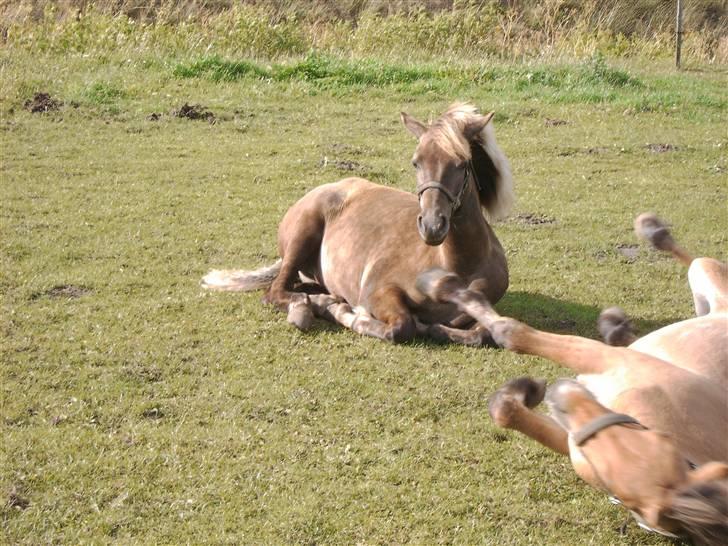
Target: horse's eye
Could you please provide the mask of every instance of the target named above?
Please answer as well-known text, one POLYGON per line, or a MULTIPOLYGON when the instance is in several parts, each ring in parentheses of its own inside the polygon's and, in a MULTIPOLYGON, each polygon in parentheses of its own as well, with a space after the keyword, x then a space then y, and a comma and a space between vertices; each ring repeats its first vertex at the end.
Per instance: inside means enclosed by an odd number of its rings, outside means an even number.
POLYGON ((414 168, 418 169, 419 168, 419 164, 416 162, 418 161, 412 160, 412 164, 414 168))

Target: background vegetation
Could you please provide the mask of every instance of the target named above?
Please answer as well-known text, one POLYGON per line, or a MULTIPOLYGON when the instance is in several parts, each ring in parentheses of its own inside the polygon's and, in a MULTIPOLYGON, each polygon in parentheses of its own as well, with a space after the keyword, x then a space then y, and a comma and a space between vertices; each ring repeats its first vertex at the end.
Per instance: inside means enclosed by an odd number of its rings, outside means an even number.
MULTIPOLYGON (((346 0, 240 1, 226 0, 146 1, 130 0, 58 0, 3 0, 0 4, 0 15, 4 40, 16 46, 55 51, 76 51, 96 54, 143 49, 146 53, 181 54, 240 54, 266 57, 299 54, 311 49, 353 55, 394 55, 400 58, 430 58, 434 55, 450 58, 480 58, 488 56, 506 59, 578 57, 596 54, 655 58, 671 56, 674 42, 675 0, 584 0, 481 0, 467 1, 439 0, 418 1, 346 0)), ((728 8, 724 0, 694 0, 685 3, 685 59, 725 63, 728 58, 728 8)))
POLYGON ((660 2, 609 2, 597 3, 523 2, 469 4, 354 2, 235 3, 219 2, 80 3, 3 3, 0 54, 0 336, 0 543, 463 544, 670 544, 630 524, 620 533, 627 514, 578 480, 567 462, 524 438, 493 428, 486 413, 488 395, 509 378, 526 374, 554 379, 569 372, 541 360, 507 353, 425 343, 392 346, 323 324, 307 335, 294 330, 256 294, 209 294, 199 290, 199 279, 210 267, 255 267, 275 260, 276 227, 285 210, 309 189, 351 174, 411 191, 415 181, 408 161, 415 143, 397 120, 401 109, 427 120, 460 98, 496 112, 497 135, 515 173, 518 202, 510 218, 494 226, 508 254, 513 280, 499 310, 549 330, 596 336, 594 322, 601 307, 623 305, 643 333, 693 313, 682 267, 636 244, 630 228, 635 213, 652 209, 673 221, 678 238, 695 253, 727 258, 726 111, 723 2, 691 3, 689 46, 686 72, 674 73, 668 16, 660 23, 660 2), (655 17, 625 17, 623 11, 647 7, 655 17), (537 10, 549 7, 556 16, 539 19, 537 10), (714 50, 703 39, 716 31, 714 50))

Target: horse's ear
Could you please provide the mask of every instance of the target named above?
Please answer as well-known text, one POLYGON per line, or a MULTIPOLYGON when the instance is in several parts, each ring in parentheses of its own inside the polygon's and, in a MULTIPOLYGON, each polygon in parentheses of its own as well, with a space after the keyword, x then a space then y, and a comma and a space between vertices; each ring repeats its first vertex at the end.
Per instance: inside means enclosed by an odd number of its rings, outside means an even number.
POLYGON ((478 136, 491 120, 494 116, 494 112, 491 112, 470 123, 464 128, 464 134, 468 141, 470 141, 478 136))
POLYGON ((426 132, 427 128, 425 125, 414 118, 403 112, 401 112, 401 118, 402 122, 409 131, 418 139, 426 132))

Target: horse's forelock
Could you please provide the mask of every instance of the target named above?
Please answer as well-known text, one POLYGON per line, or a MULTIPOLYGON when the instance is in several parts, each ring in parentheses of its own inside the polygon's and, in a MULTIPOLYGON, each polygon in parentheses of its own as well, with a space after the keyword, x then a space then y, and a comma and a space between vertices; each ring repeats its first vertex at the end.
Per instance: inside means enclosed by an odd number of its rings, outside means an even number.
MULTIPOLYGON (((505 217, 509 212, 514 200, 513 185, 509 163, 506 157, 497 144, 492 123, 487 123, 478 136, 473 139, 473 145, 479 145, 490 159, 496 172, 492 180, 480 181, 489 184, 488 188, 481 189, 481 201, 490 219, 497 219, 505 217)), ((467 161, 473 159, 470 143, 465 136, 467 128, 483 121, 484 116, 480 114, 477 108, 468 103, 453 103, 445 113, 431 124, 427 132, 430 140, 447 155, 458 161, 467 161)))
POLYGON ((723 544, 728 532, 728 480, 724 479, 707 482, 703 482, 678 492, 666 514, 670 518, 679 522, 690 537, 699 544, 723 544))

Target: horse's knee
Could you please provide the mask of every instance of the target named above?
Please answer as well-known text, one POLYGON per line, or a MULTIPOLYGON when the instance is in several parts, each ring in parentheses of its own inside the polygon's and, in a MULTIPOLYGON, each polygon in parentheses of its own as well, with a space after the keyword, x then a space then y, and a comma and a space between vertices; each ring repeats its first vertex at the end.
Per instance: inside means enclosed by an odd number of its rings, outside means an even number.
POLYGON ((500 347, 508 350, 517 351, 519 346, 517 342, 518 334, 529 327, 514 319, 508 318, 501 318, 493 322, 489 327, 490 335, 495 343, 500 347))
POLYGON ((402 343, 410 341, 416 336, 417 330, 415 321, 413 317, 409 316, 391 323, 385 334, 385 338, 392 343, 402 343))

